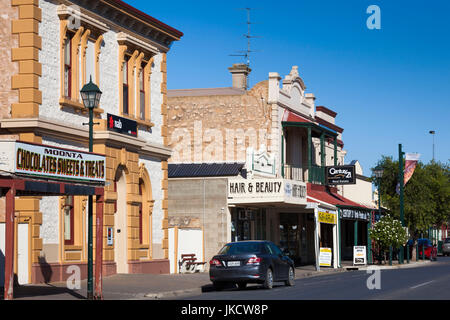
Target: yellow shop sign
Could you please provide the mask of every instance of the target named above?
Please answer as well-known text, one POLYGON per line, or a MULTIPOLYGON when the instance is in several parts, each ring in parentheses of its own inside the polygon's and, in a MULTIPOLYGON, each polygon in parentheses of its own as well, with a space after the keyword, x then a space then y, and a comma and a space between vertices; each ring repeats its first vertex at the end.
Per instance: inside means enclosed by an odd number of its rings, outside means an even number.
POLYGON ((336 214, 325 212, 320 211, 318 212, 319 222, 323 223, 332 224, 336 224, 336 214))

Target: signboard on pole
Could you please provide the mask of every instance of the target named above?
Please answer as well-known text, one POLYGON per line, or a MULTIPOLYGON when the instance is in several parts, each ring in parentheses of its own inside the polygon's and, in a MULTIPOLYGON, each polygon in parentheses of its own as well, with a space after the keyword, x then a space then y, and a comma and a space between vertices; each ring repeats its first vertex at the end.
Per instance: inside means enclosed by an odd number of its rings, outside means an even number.
POLYGON ((356 180, 355 165, 347 165, 343 166, 326 166, 326 185, 337 185, 356 184, 356 180))
POLYGON ((332 249, 330 248, 320 248, 319 259, 319 265, 322 266, 326 266, 330 267, 332 263, 332 249))
POLYGON ((366 246, 354 246, 353 249, 353 265, 365 265, 367 264, 366 255, 366 246))

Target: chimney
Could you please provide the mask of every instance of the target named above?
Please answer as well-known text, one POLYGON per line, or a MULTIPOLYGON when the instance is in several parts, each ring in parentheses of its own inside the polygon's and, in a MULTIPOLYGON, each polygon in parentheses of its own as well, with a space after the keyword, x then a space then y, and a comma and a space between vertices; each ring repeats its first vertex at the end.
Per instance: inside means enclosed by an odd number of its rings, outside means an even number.
POLYGON ((247 79, 248 75, 251 71, 251 69, 245 64, 233 64, 233 66, 229 68, 228 69, 232 75, 232 87, 235 88, 245 90, 247 89, 247 79))

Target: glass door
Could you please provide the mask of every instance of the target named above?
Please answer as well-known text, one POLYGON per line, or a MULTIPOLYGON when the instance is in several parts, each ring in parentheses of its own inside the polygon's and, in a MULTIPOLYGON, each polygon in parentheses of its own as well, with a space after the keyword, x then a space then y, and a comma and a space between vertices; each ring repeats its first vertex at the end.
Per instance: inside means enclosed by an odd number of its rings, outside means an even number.
POLYGON ((290 259, 294 260, 295 265, 300 265, 300 247, 299 249, 300 241, 300 228, 298 219, 298 215, 295 213, 280 213, 280 247, 282 251, 288 251, 290 259))

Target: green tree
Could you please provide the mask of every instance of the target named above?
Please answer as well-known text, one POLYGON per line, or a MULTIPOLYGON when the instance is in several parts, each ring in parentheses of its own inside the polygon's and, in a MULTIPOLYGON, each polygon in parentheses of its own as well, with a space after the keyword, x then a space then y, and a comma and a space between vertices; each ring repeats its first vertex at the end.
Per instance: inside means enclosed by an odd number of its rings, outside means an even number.
MULTIPOLYGON (((450 177, 449 166, 433 161, 426 165, 418 161, 414 174, 404 187, 404 212, 405 224, 411 233, 413 238, 416 239, 431 226, 438 226, 450 220, 450 177)), ((379 192, 381 196, 382 206, 388 209, 395 218, 399 219, 400 205, 399 196, 396 192, 396 187, 398 183, 398 173, 399 175, 398 161, 395 161, 390 157, 383 156, 377 165, 383 168, 383 176, 380 181, 376 181, 380 184, 379 192)))

